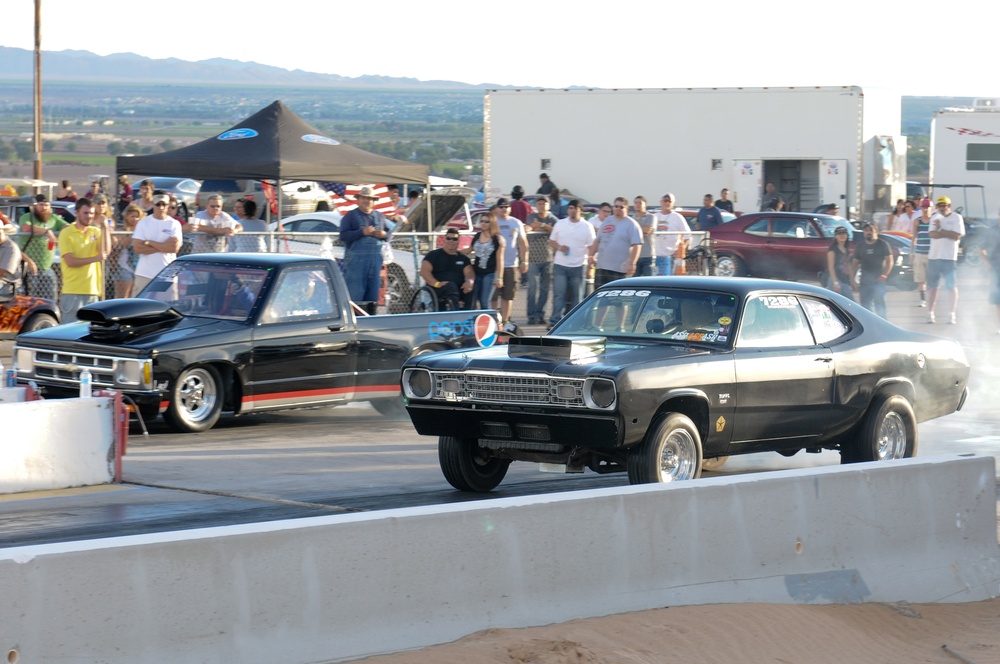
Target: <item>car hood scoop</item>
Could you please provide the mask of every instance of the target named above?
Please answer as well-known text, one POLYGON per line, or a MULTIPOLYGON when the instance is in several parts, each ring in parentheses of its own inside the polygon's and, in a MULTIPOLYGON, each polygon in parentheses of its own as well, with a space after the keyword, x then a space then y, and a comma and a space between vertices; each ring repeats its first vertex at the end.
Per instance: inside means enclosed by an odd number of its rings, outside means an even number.
POLYGON ((123 343, 131 339, 163 330, 172 326, 183 319, 183 315, 167 303, 145 299, 117 299, 97 303, 81 308, 77 314, 78 319, 89 322, 89 334, 95 340, 112 343, 123 343))
POLYGON ((604 352, 606 344, 606 337, 579 337, 539 336, 511 337, 507 344, 508 356, 512 358, 531 358, 550 361, 564 361, 599 355, 604 352))

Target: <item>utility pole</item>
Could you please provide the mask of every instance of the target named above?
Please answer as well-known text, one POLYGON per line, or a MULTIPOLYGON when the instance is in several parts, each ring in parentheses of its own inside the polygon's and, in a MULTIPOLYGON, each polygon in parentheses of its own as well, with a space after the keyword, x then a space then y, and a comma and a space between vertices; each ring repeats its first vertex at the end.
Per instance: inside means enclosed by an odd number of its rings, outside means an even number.
POLYGON ((34 53, 34 148, 34 179, 42 180, 42 98, 41 85, 41 0, 35 0, 34 53))

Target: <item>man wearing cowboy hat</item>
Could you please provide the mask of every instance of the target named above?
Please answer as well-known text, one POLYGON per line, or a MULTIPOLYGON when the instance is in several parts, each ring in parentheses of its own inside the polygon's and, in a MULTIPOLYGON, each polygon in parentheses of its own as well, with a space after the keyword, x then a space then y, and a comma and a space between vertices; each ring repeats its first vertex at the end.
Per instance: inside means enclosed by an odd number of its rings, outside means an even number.
POLYGON ((372 187, 363 185, 356 197, 357 207, 348 212, 341 220, 340 240, 345 244, 345 256, 343 264, 343 271, 351 299, 355 302, 374 302, 378 300, 381 281, 382 255, 382 246, 388 241, 391 234, 389 221, 382 214, 373 208, 377 198, 372 187))

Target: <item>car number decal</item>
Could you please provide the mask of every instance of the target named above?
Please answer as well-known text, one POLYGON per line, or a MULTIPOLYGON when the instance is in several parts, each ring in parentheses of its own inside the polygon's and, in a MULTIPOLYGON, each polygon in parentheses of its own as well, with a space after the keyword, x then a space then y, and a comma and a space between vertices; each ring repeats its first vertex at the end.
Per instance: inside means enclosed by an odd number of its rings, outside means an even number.
POLYGON ((767 308, 778 308, 782 309, 787 308, 793 308, 797 306, 797 298, 793 296, 764 296, 759 299, 767 308))
POLYGON ((600 291, 594 296, 598 298, 605 297, 631 297, 635 296, 642 297, 647 297, 650 295, 650 291, 646 290, 611 290, 607 291, 600 291))

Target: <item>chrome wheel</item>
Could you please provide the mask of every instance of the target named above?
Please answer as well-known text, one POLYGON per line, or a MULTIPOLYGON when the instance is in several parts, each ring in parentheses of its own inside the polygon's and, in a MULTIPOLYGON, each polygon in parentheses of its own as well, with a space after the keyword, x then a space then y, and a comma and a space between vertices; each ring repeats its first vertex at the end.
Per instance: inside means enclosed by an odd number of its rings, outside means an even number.
POLYGON ((725 277, 734 277, 745 276, 746 272, 745 268, 741 260, 737 257, 723 254, 718 256, 715 269, 715 275, 725 277))
POLYGON ((175 429, 182 432, 199 432, 208 430, 217 422, 221 414, 223 397, 219 375, 213 367, 206 365, 186 369, 177 377, 171 396, 171 400, 165 415, 167 422, 175 429))
POLYGON ((878 431, 877 446, 877 460, 887 460, 904 458, 907 446, 907 437, 906 426, 901 416, 896 411, 890 411, 882 421, 878 431))
POLYGON ((688 431, 677 429, 669 434, 660 449, 659 462, 659 473, 661 482, 668 482, 685 480, 693 478, 697 455, 695 441, 688 431))

